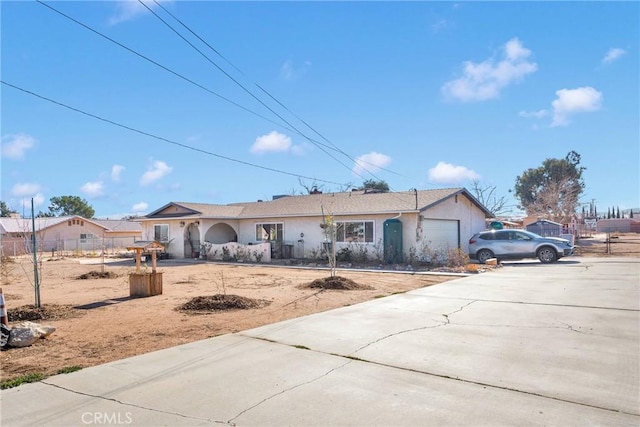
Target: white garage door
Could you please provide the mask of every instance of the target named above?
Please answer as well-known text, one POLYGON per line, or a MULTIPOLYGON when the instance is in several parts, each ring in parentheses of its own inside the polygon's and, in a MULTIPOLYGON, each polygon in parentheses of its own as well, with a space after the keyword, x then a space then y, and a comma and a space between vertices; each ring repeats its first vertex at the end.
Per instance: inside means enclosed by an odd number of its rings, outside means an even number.
POLYGON ((452 249, 457 249, 459 245, 459 222, 456 220, 444 220, 424 219, 422 223, 422 239, 431 249, 441 249, 445 250, 452 249))

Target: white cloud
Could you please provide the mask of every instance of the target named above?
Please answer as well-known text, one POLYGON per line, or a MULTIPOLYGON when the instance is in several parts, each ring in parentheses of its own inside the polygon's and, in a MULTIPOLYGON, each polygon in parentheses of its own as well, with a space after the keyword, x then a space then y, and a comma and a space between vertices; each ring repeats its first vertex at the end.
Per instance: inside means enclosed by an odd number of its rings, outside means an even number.
MULTIPOLYGON (((109 22, 110 25, 115 25, 127 21, 135 19, 138 16, 148 12, 148 9, 137 0, 121 0, 116 2, 116 9, 114 15, 110 17, 109 22)), ((156 6, 153 0, 141 0, 150 8, 155 8, 156 6)), ((160 3, 163 2, 167 3, 170 1, 164 0, 156 0, 160 3)))
POLYGON ((37 193, 41 192, 41 185, 34 183, 19 183, 14 185, 11 191, 11 194, 17 197, 33 197, 37 193))
POLYGON ((20 204, 22 208, 22 209, 26 211, 31 209, 31 198, 33 198, 33 201, 34 209, 36 209, 43 205, 45 201, 45 196, 41 193, 37 193, 30 196, 32 197, 27 198, 23 198, 20 200, 20 204))
POLYGON ((36 142, 36 139, 29 135, 23 134, 17 134, 13 135, 7 135, 2 137, 1 152, 1 157, 16 160, 24 159, 26 153, 29 149, 33 148, 36 142))
POLYGON ((148 203, 144 202, 140 202, 133 205, 132 210, 136 214, 145 212, 147 211, 149 206, 148 203))
POLYGON ((282 79, 287 80, 292 80, 299 77, 303 75, 310 69, 311 65, 311 61, 305 61, 302 66, 294 66, 293 60, 287 60, 282 64, 280 71, 280 75, 282 79))
POLYGON ((99 197, 104 195, 104 184, 100 180, 95 182, 87 182, 80 188, 81 192, 85 194, 90 197, 99 197))
POLYGON ((120 181, 121 175, 121 174, 125 169, 125 167, 121 165, 112 165, 111 174, 111 179, 116 182, 120 181))
POLYGON ((30 211, 31 207, 31 199, 33 199, 34 209, 43 205, 45 201, 45 198, 41 191, 42 189, 40 185, 35 183, 17 183, 11 190, 11 194, 20 199, 19 202, 20 207, 25 211, 30 211))
POLYGON ((602 93, 591 87, 583 87, 574 89, 561 89, 556 92, 557 97, 552 103, 554 115, 551 127, 567 125, 569 122, 568 117, 576 113, 597 111, 601 108, 602 100, 602 93))
POLYGON ((445 19, 440 19, 435 22, 436 23, 431 24, 431 28, 432 32, 437 33, 444 29, 448 27, 449 25, 448 21, 445 19))
POLYGON ((622 49, 618 48, 610 48, 605 56, 602 60, 603 63, 610 63, 618 59, 627 53, 626 52, 626 51, 622 49))
POLYGON ((258 154, 268 152, 288 152, 292 145, 291 138, 276 131, 272 131, 271 133, 258 137, 250 149, 251 153, 258 154))
POLYGON ((375 152, 371 152, 358 157, 355 162, 352 172, 356 175, 361 175, 364 173, 373 173, 385 167, 390 163, 392 159, 388 156, 380 153, 375 152))
POLYGON ((531 51, 523 46, 518 38, 513 38, 504 45, 504 58, 497 63, 492 58, 480 63, 475 63, 468 61, 464 63, 464 73, 462 77, 445 83, 441 89, 445 97, 462 101, 482 101, 498 97, 502 89, 521 80, 527 75, 536 71, 538 67, 536 63, 528 61, 531 51))
POLYGON ((294 74, 293 69, 293 64, 291 60, 286 60, 281 67, 280 74, 283 79, 288 80, 292 79, 294 74))
POLYGON ((152 165, 143 175, 140 180, 140 184, 144 186, 148 185, 162 178, 167 175, 171 172, 173 168, 169 166, 163 161, 153 161, 152 165))
POLYGON ((479 180, 481 176, 474 171, 463 166, 458 166, 445 162, 440 162, 433 168, 429 169, 428 174, 429 181, 445 184, 454 184, 462 182, 466 180, 479 180))
POLYGON ((549 112, 548 110, 542 109, 543 110, 527 112, 529 111, 521 111, 517 114, 521 117, 528 118, 534 118, 539 119, 548 116, 549 112))

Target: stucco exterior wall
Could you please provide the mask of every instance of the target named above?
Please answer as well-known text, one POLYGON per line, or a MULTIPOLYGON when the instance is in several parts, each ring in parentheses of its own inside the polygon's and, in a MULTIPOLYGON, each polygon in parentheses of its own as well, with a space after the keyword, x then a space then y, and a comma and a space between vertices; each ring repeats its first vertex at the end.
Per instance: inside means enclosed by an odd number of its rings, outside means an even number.
MULTIPOLYGON (((384 222, 389 219, 396 218, 402 223, 402 232, 403 252, 406 256, 411 248, 420 249, 424 244, 420 224, 423 219, 458 220, 460 229, 460 248, 466 252, 468 240, 473 234, 485 229, 485 213, 464 195, 450 198, 422 212, 380 214, 372 215, 334 215, 334 221, 374 221, 373 234, 373 242, 357 243, 336 242, 336 251, 355 245, 360 248, 366 248, 369 259, 381 259, 383 254, 384 222)), ((270 217, 255 219, 223 220, 199 219, 199 241, 205 242, 207 231, 216 224, 225 223, 237 233, 237 243, 244 245, 263 243, 256 239, 256 224, 283 224, 283 244, 292 246, 291 257, 296 258, 314 258, 322 255, 323 242, 327 241, 324 231, 320 226, 323 221, 320 211, 317 216, 297 217, 270 217)), ((181 218, 160 218, 155 220, 142 222, 142 240, 153 240, 155 224, 168 224, 170 245, 167 250, 172 257, 185 258, 184 241, 184 231, 193 220, 186 221, 184 225, 180 226, 181 218)))
POLYGON ((460 231, 461 249, 466 250, 468 240, 472 235, 485 229, 485 215, 479 208, 466 197, 459 195, 456 197, 452 197, 442 202, 422 213, 424 219, 431 219, 460 220, 460 231))
MULTIPOLYGON (((323 244, 327 240, 324 231, 319 225, 323 222, 322 215, 315 217, 271 218, 244 220, 240 221, 239 228, 238 241, 245 244, 252 243, 257 243, 255 233, 256 225, 263 223, 283 223, 283 243, 293 245, 293 258, 312 258, 320 256, 323 244)), ((361 243, 336 242, 336 251, 354 245, 361 247, 366 247, 370 260, 376 257, 375 251, 382 251, 383 231, 384 221, 398 215, 334 215, 333 220, 337 222, 346 221, 350 222, 367 221, 374 220, 373 242, 361 243)), ((404 215, 399 218, 403 224, 403 246, 407 247, 415 243, 415 227, 417 215, 404 215)))
POLYGON ((600 233, 601 232, 607 233, 608 232, 618 232, 622 233, 629 232, 634 232, 639 228, 636 224, 640 223, 632 219, 623 218, 617 219, 602 219, 597 221, 596 226, 596 231, 600 233))

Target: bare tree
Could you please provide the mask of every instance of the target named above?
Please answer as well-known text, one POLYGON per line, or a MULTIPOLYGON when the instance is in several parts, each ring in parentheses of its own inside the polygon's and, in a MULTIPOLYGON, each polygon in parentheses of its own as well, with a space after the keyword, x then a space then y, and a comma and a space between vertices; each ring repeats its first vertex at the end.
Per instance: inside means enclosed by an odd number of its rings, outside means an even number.
POLYGON ((330 213, 325 213, 323 205, 322 207, 321 205, 323 222, 319 225, 323 230, 325 237, 325 241, 329 243, 328 245, 323 245, 322 249, 326 254, 331 270, 331 277, 335 277, 337 265, 336 260, 335 241, 336 243, 336 226, 333 215, 330 213))
POLYGON ((573 178, 567 177, 554 182, 547 183, 545 187, 538 192, 535 204, 529 206, 528 214, 530 215, 548 218, 554 221, 562 223, 566 223, 570 222, 575 212, 575 208, 578 204, 578 199, 582 190, 571 185, 573 178))
POLYGON ((564 159, 547 158, 540 167, 527 169, 522 175, 517 177, 514 189, 514 195, 520 202, 520 207, 530 215, 540 215, 557 221, 567 222, 576 211, 579 204, 579 198, 586 187, 582 175, 586 168, 580 165, 581 157, 576 151, 570 151, 564 159))
POLYGON ((507 200, 505 196, 498 197, 496 194, 497 187, 491 185, 481 186, 479 180, 472 181, 472 186, 471 190, 480 203, 485 206, 488 210, 492 212, 495 217, 506 212, 506 208, 507 200))

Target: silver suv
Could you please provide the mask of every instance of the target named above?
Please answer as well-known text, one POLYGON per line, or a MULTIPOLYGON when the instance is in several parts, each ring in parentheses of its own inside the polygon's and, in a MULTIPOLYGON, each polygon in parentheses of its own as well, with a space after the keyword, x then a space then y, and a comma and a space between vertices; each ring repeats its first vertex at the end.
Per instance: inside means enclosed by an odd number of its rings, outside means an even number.
POLYGON ((552 263, 562 257, 574 254, 574 246, 566 239, 551 237, 544 237, 525 230, 512 229, 482 231, 473 235, 469 241, 469 258, 475 259, 484 264, 489 258, 495 258, 499 260, 533 258, 537 258, 543 263, 552 263))

